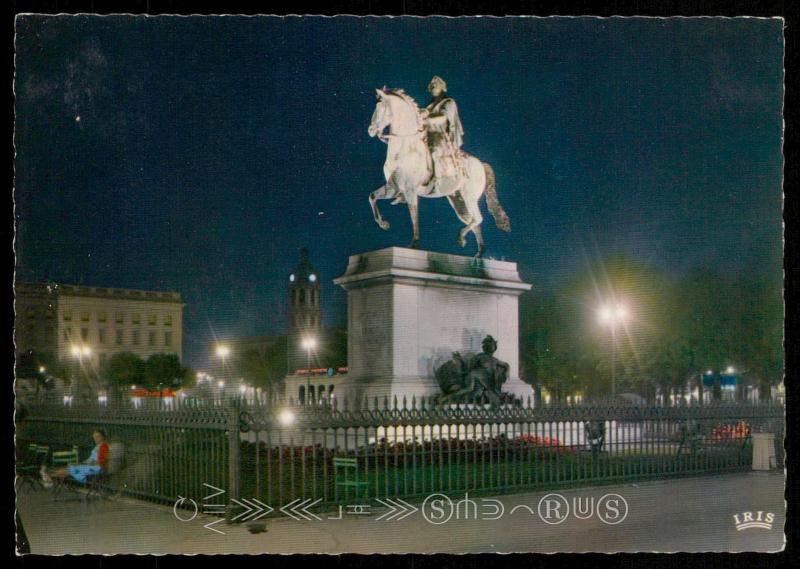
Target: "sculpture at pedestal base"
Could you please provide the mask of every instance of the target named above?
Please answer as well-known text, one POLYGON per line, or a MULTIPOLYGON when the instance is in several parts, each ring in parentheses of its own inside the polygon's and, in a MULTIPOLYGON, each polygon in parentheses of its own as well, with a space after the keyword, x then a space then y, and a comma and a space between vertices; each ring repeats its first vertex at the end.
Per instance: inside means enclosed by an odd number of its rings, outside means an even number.
POLYGON ((510 365, 492 356, 497 349, 497 341, 489 334, 482 342, 482 352, 466 360, 459 352, 453 352, 453 358, 436 370, 435 374, 442 393, 436 398, 439 404, 471 402, 485 400, 493 406, 497 406, 505 402, 513 401, 513 395, 502 392, 502 386, 508 378, 510 365))

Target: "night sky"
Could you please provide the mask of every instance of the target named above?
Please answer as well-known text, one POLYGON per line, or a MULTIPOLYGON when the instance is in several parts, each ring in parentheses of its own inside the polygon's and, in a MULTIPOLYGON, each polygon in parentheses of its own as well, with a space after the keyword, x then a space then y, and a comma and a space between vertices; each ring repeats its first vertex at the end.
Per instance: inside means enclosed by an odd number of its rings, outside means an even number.
MULTIPOLYGON (((367 136, 377 86, 402 87, 422 104, 429 100, 425 88, 433 73, 443 77, 458 104, 465 131, 464 149, 495 167, 499 199, 511 218, 512 234, 499 232, 488 213, 483 225, 488 257, 518 261, 523 278, 538 290, 557 287, 601 255, 619 252, 676 276, 694 267, 709 267, 730 275, 780 274, 782 251, 781 219, 783 56, 782 21, 753 19, 403 18, 86 17, 18 18, 16 45, 16 159, 17 279, 179 291, 186 301, 184 352, 189 365, 204 366, 211 338, 281 332, 287 327, 286 285, 303 245, 322 276, 326 325, 344 324, 346 298, 330 281, 344 272, 350 254, 411 242, 407 208, 379 202, 393 229, 385 233, 374 224, 366 197, 383 182, 384 144, 367 136)), ((423 200, 420 210, 422 248, 460 254, 455 238, 461 225, 445 200, 423 200)), ((475 253, 472 235, 464 253, 475 253)))

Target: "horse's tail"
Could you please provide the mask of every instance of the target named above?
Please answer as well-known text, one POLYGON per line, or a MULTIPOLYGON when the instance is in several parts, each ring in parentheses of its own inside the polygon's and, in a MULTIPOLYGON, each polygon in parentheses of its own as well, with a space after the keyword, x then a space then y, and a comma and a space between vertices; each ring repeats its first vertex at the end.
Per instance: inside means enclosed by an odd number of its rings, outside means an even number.
POLYGON ((483 163, 486 176, 485 192, 488 209, 495 220, 497 227, 503 231, 507 232, 511 232, 510 221, 508 216, 499 202, 496 190, 496 178, 492 167, 487 163, 483 163))

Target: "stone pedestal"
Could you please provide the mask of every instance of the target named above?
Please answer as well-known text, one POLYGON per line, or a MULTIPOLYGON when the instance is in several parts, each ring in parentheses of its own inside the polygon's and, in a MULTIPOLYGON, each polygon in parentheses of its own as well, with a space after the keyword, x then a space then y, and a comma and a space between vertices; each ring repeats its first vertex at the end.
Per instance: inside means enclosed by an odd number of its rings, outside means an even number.
POLYGON ((518 297, 532 287, 520 280, 516 263, 467 257, 394 247, 350 256, 346 273, 333 281, 348 292, 348 376, 336 389, 337 398, 430 396, 440 392, 433 372, 459 350, 464 355, 480 352, 482 339, 489 333, 498 341, 497 358, 510 364, 510 376, 502 390, 524 397, 531 395, 531 387, 519 380, 518 325, 518 297))

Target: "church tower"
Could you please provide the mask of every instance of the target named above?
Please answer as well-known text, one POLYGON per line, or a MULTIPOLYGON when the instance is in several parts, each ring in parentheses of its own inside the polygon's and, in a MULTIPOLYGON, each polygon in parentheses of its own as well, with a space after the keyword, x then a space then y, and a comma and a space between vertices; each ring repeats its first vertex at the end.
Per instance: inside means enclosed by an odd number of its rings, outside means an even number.
POLYGON ((322 333, 320 287, 319 276, 310 263, 307 248, 302 248, 300 252, 300 262, 289 276, 289 302, 290 310, 288 342, 287 350, 288 356, 288 373, 293 374, 298 370, 306 370, 309 364, 309 350, 311 357, 311 368, 317 366, 319 361, 318 354, 323 341, 322 333))

